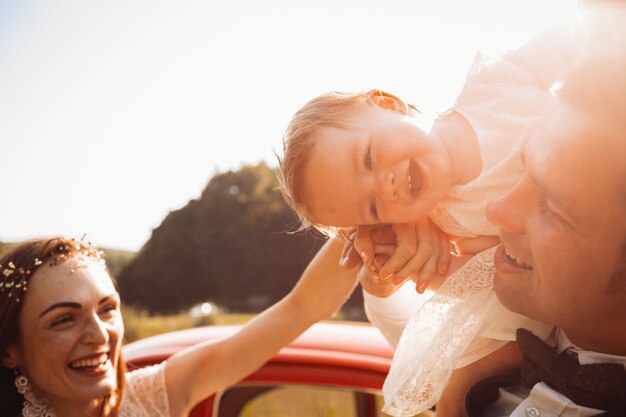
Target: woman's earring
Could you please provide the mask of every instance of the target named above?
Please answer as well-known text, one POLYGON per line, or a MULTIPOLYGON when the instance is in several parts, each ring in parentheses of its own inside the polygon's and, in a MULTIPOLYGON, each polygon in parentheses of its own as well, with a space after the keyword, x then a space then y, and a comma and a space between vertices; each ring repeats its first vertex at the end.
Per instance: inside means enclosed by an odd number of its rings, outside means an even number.
POLYGON ((17 390, 24 398, 22 416, 27 417, 57 417, 46 400, 37 398, 35 394, 32 392, 30 384, 26 376, 19 374, 17 370, 14 367, 14 371, 16 375, 15 384, 17 390))

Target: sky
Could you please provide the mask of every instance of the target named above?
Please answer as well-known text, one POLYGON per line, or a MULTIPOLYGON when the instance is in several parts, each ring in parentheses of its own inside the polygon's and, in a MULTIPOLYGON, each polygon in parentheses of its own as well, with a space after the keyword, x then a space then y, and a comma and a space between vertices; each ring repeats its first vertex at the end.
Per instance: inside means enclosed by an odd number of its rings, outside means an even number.
POLYGON ((442 112, 454 102, 477 50, 495 54, 517 47, 544 29, 575 12, 575 0, 397 0, 380 1, 366 0, 238 0, 226 1, 204 0, 17 1, 0 0, 0 241, 12 241, 43 235, 59 234, 79 236, 86 232, 100 246, 138 250, 167 214, 199 196, 213 174, 263 161, 276 167, 273 151, 282 149, 282 134, 293 113, 312 97, 331 90, 356 91, 380 87, 424 108, 442 112))

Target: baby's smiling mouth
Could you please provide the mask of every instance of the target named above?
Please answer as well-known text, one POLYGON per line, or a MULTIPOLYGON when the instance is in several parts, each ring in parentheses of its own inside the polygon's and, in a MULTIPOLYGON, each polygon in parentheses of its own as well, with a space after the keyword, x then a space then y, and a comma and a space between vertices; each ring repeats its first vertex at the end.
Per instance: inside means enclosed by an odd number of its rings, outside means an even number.
POLYGON ((422 174, 416 162, 412 159, 410 159, 409 162, 408 176, 407 180, 409 192, 412 197, 416 197, 422 187, 423 181, 422 174))

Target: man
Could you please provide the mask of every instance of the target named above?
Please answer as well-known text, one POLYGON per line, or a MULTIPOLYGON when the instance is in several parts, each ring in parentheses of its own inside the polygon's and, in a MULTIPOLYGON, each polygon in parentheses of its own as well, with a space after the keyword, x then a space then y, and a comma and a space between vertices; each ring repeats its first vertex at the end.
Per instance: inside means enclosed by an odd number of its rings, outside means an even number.
MULTIPOLYGON (((482 410, 485 415, 537 416, 541 415, 592 416, 607 410, 614 415, 626 415, 626 330, 626 176, 626 64, 621 56, 625 43, 608 45, 613 51, 594 51, 572 70, 561 91, 557 92, 553 111, 527 141, 523 155, 526 173, 511 191, 488 206, 488 219, 501 227, 502 245, 495 254, 496 273, 493 286, 500 301, 512 311, 558 326, 551 344, 559 355, 548 359, 535 351, 542 349, 531 336, 518 334, 518 341, 526 355, 522 369, 523 385, 499 391, 500 399, 482 410), (619 365, 588 375, 577 369, 559 366, 566 356, 583 364, 610 363, 619 365), (545 360, 548 374, 555 374, 556 379, 541 374, 542 369, 533 369, 545 360), (607 384, 611 389, 593 390, 607 384), (562 375, 569 372, 578 376, 562 375)), ((480 408, 489 390, 484 384, 468 396, 469 407, 480 408)))
MULTIPOLYGON (((524 354, 521 370, 491 378, 476 385, 466 397, 467 414, 471 416, 626 416, 626 90, 626 59, 621 56, 625 46, 624 38, 617 37, 605 47, 596 46, 569 74, 561 90, 556 93, 552 110, 528 139, 523 152, 525 174, 515 187, 488 207, 488 219, 501 227, 502 244, 495 254, 496 270, 494 288, 500 302, 511 311, 557 326, 547 345, 524 330, 518 332, 518 342, 524 354)), ((382 319, 400 325, 402 313, 392 307, 385 312, 371 310, 372 305, 380 309, 380 303, 372 302, 368 309, 373 322, 381 322, 380 313, 388 315, 382 319)), ((375 292, 376 281, 364 281, 375 292)))

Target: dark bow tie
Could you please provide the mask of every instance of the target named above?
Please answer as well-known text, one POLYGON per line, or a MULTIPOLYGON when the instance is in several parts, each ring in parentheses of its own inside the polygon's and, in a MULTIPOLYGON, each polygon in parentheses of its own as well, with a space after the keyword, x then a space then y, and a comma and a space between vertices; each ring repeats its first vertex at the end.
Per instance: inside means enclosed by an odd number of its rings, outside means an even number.
POLYGON ((566 351, 559 354, 537 336, 525 329, 517 329, 517 341, 524 355, 521 370, 521 383, 528 388, 532 388, 537 382, 543 382, 570 399, 578 405, 606 410, 619 409, 626 407, 626 370, 622 364, 606 363, 580 365, 578 359, 566 351))

